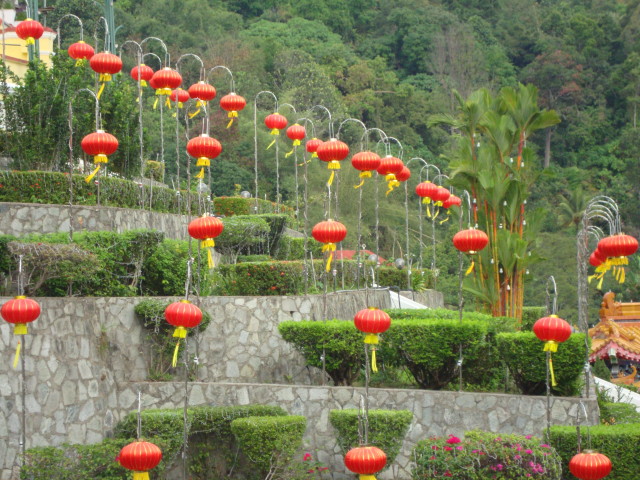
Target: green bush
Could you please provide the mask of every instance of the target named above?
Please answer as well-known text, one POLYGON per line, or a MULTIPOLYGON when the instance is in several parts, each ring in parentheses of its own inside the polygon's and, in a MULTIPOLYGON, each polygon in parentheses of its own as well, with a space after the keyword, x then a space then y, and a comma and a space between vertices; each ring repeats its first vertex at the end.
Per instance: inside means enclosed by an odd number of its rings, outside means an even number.
MULTIPOLYGON (((89 479, 112 480, 130 480, 131 472, 120 465, 115 459, 122 447, 135 440, 128 438, 120 438, 118 439, 106 439, 101 443, 90 445, 64 445, 60 447, 41 447, 31 448, 26 451, 25 462, 20 471, 20 479, 25 480, 85 480, 89 479)), ((158 470, 162 470, 162 466, 158 470)))
POLYGON ((277 472, 282 471, 290 462, 302 444, 302 440, 306 427, 306 417, 293 415, 265 417, 255 416, 235 419, 231 423, 231 429, 243 452, 250 461, 254 463, 261 473, 263 479, 270 472, 276 472, 275 477, 278 477, 277 472))
MULTIPOLYGON (((523 394, 530 395, 540 395, 546 393, 546 353, 542 351, 544 344, 531 332, 519 332, 517 333, 501 333, 497 335, 498 350, 502 359, 507 366, 514 381, 523 394)), ((552 388, 553 393, 559 395, 570 396, 579 394, 581 374, 583 372, 585 343, 584 334, 574 333, 567 341, 559 345, 557 353, 553 353, 553 365, 557 386, 552 388)))
POLYGON ((441 389, 447 386, 455 377, 457 371, 458 351, 460 344, 463 348, 466 370, 473 370, 473 365, 485 361, 487 326, 485 322, 463 320, 462 322, 447 320, 395 320, 384 336, 384 341, 380 348, 382 357, 396 365, 403 365, 409 370, 420 387, 428 389, 441 389))
MULTIPOLYGON (((397 287, 401 290, 408 290, 407 273, 406 269, 399 269, 395 267, 387 267, 381 266, 376 269, 376 276, 378 285, 382 286, 397 287)), ((411 288, 416 291, 422 291, 433 287, 433 277, 430 270, 423 270, 413 269, 411 275, 411 288)))
POLYGON ((435 438, 419 441, 414 450, 415 465, 412 471, 412 479, 417 480, 449 477, 461 480, 488 480, 492 479, 517 480, 528 478, 543 478, 547 480, 561 480, 562 466, 559 455, 548 445, 542 444, 536 437, 508 434, 500 434, 478 431, 465 432, 464 441, 450 434, 447 438, 435 438))
POLYGON ((523 307, 521 329, 524 331, 532 331, 533 326, 536 321, 541 318, 546 316, 546 307, 536 306, 531 306, 527 307, 523 307))
POLYGON ((239 255, 237 259, 238 264, 239 263, 254 262, 267 262, 271 261, 271 257, 268 255, 239 255))
POLYGON ((637 411, 635 406, 627 403, 599 402, 601 423, 609 425, 635 423, 640 425, 640 412, 637 411))
POLYGON ((351 385, 358 376, 364 364, 363 334, 355 328, 352 322, 341 320, 332 320, 330 321, 287 321, 279 323, 278 328, 284 340, 292 344, 294 348, 303 354, 309 366, 322 368, 322 357, 324 353, 326 371, 336 385, 351 385))
POLYGON ((215 239, 216 250, 233 261, 242 253, 246 254, 251 253, 261 253, 266 250, 269 242, 270 230, 269 224, 263 216, 247 216, 244 215, 225 218, 223 221, 224 225, 224 229, 220 236, 215 239))
MULTIPOLYGON (((167 322, 164 313, 167 307, 172 302, 155 299, 146 299, 135 305, 134 311, 141 321, 146 333, 145 339, 149 342, 151 352, 149 356, 150 362, 148 366, 148 380, 157 381, 167 381, 172 379, 178 368, 182 368, 182 362, 179 362, 178 367, 172 367, 172 362, 176 341, 173 335, 175 328, 167 322)), ((202 321, 197 328, 201 331, 206 329, 211 320, 211 316, 206 311, 202 311, 203 315, 202 321)))
MULTIPOLYGON (((181 191, 179 196, 174 189, 156 186, 152 187, 132 181, 118 178, 101 176, 99 180, 100 184, 100 202, 102 206, 107 206, 136 209, 141 207, 160 212, 187 214, 187 191, 181 191)), ((35 203, 65 205, 69 204, 69 173, 33 171, 0 171, 0 202, 35 203)), ((257 213, 254 208, 256 204, 255 199, 246 199, 239 197, 215 197, 214 202, 215 213, 222 216, 281 213, 289 217, 293 217, 293 211, 290 207, 259 199, 257 213)), ((97 186, 94 182, 86 183, 83 175, 74 175, 72 176, 73 190, 72 205, 97 205, 97 186)), ((198 205, 198 194, 191 191, 191 206, 198 205)))
MULTIPOLYGON (((387 309, 385 310, 390 316, 394 320, 425 319, 444 319, 459 320, 459 311, 442 308, 440 309, 387 309)), ((475 312, 463 311, 463 318, 469 320, 479 320, 490 321, 494 319, 491 315, 475 312)))
MULTIPOLYGON (((301 237, 291 237, 284 234, 280 239, 277 251, 275 252, 274 257, 278 260, 305 260, 305 247, 304 249, 305 239, 301 237)), ((316 247, 314 252, 314 258, 321 254, 321 247, 318 242, 313 241, 313 239, 307 239, 308 247, 316 247)))
MULTIPOLYGON (((238 418, 257 416, 263 417, 272 416, 284 416, 288 413, 278 406, 255 405, 220 407, 203 406, 188 408, 187 413, 189 452, 189 469, 193 479, 228 478, 229 472, 233 471, 250 476, 252 469, 237 457, 237 443, 231 431, 231 422, 238 418)), ((177 459, 183 445, 183 409, 171 409, 169 410, 148 410, 142 412, 142 433, 144 437, 164 446, 162 467, 167 466, 177 459)), ((137 435, 137 413, 131 412, 115 427, 115 437, 124 438, 137 435)))
POLYGON ((603 359, 599 358, 593 365, 592 371, 595 376, 604 380, 609 381, 611 380, 611 372, 607 366, 603 359))
MULTIPOLYGON (((632 446, 640 443, 640 423, 634 424, 624 424, 591 426, 588 431, 583 427, 581 431, 583 449, 591 448, 607 456, 612 460, 613 466, 611 474, 607 476, 607 480, 637 480, 640 469, 640 459, 632 446), (591 438, 590 448, 587 439, 588 432, 591 438)), ((576 428, 569 426, 552 426, 550 433, 550 442, 560 456, 564 465, 568 465, 569 461, 577 452, 578 441, 576 428)), ((575 480, 574 476, 567 472, 564 478, 568 480, 575 480)))
MULTIPOLYGON (((368 445, 373 445, 383 450, 387 456, 387 468, 393 463, 400 450, 405 436, 413 419, 413 412, 406 410, 369 410, 368 421, 368 445)), ((337 440, 343 454, 347 453, 350 449, 360 444, 358 432, 358 417, 359 411, 355 409, 347 409, 343 410, 330 410, 329 419, 337 434, 337 440)))

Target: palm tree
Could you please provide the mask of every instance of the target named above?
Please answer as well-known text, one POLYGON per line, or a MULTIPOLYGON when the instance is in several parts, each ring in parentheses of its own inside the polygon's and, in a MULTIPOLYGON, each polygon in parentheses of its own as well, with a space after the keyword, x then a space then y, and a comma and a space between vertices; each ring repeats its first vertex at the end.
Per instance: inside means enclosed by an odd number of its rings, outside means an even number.
POLYGON ((589 195, 584 192, 581 186, 577 186, 571 191, 564 195, 559 205, 560 212, 558 218, 559 224, 563 229, 572 225, 576 227, 580 224, 588 203, 591 198, 589 195))

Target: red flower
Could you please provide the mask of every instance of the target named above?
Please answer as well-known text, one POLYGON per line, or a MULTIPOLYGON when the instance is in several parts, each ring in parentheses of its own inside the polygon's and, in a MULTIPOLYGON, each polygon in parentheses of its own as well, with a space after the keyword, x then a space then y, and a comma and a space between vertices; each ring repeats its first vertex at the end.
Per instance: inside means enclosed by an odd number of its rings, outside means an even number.
POLYGON ((451 444, 456 444, 461 443, 461 439, 452 435, 449 435, 449 437, 446 441, 446 443, 451 444))
POLYGON ((276 290, 277 287, 275 286, 273 286, 269 288, 272 290, 276 290))

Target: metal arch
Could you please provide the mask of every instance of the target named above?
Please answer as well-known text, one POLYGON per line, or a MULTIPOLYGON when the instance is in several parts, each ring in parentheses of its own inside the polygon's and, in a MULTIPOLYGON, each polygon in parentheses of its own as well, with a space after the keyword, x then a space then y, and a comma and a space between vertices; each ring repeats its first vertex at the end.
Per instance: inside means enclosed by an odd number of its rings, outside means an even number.
POLYGON ((310 110, 312 113, 315 109, 319 109, 322 110, 326 112, 328 117, 329 135, 330 138, 334 138, 334 132, 332 115, 330 111, 324 106, 319 104, 311 107, 310 110))
MULTIPOLYGON (((316 138, 315 126, 314 122, 310 119, 306 117, 301 117, 296 119, 297 124, 298 123, 302 123, 305 129, 305 135, 307 132, 306 127, 308 123, 310 123, 312 128, 312 134, 311 138, 316 138)), ((308 137, 308 135, 305 136, 308 137)))
POLYGON ((202 60, 198 55, 191 53, 186 53, 182 55, 181 55, 176 62, 176 71, 180 72, 179 68, 180 64, 181 61, 186 58, 194 58, 198 61, 200 65, 199 80, 203 80, 203 74, 205 70, 203 61, 202 60))
POLYGON ((151 40, 154 40, 160 43, 163 49, 165 54, 165 59, 164 64, 165 68, 170 66, 170 55, 168 51, 167 47, 164 41, 157 37, 151 36, 147 37, 140 42, 140 45, 143 46, 147 42, 151 40))
MULTIPOLYGON (((100 19, 104 22, 105 34, 105 45, 104 50, 107 51, 107 45, 109 34, 109 30, 108 23, 105 17, 101 16, 98 18, 100 19)), ((94 33, 95 49, 98 50, 98 38, 97 34, 98 32, 98 26, 101 22, 97 22, 94 31, 94 33)))
MULTIPOLYGON (((434 177, 433 181, 435 184, 440 177, 445 178, 448 180, 450 180, 450 178, 448 175, 440 173, 435 177, 434 177)), ((444 182, 440 182, 440 186, 442 186, 442 183, 444 182)))
POLYGON ((64 15, 59 19, 57 27, 57 39, 58 49, 62 48, 61 47, 61 40, 60 27, 62 20, 66 18, 67 17, 71 17, 76 19, 80 25, 80 41, 83 41, 83 24, 80 18, 77 16, 73 14, 69 13, 64 15))
POLYGON ((426 181, 429 181, 429 168, 433 168, 437 171, 437 175, 441 175, 441 171, 440 170, 436 165, 426 163, 428 164, 421 168, 419 175, 420 181, 422 178, 422 173, 425 169, 427 171, 426 176, 426 181))
POLYGON ((293 105, 289 103, 282 103, 278 105, 280 106, 278 107, 285 107, 285 106, 289 108, 293 111, 294 115, 298 116, 297 115, 298 113, 293 105))
MULTIPOLYGON (((257 139, 258 135, 257 128, 257 108, 258 100, 261 95, 270 95, 274 98, 275 109, 274 111, 278 112, 278 98, 273 92, 266 90, 257 93, 254 98, 254 179, 255 205, 256 211, 257 213, 259 189, 258 184, 258 144, 257 139)), ((276 146, 277 148, 277 141, 276 146)))
POLYGON ((206 73, 205 77, 205 81, 208 81, 209 77, 214 70, 218 69, 222 69, 228 73, 230 77, 230 93, 235 93, 235 82, 234 77, 232 71, 227 67, 222 65, 218 65, 213 67, 206 73))
POLYGON ((142 62, 140 63, 144 63, 144 59, 148 56, 153 57, 158 61, 160 70, 162 67, 163 63, 160 57, 156 54, 152 52, 149 52, 142 54, 142 58, 141 56, 142 62))
POLYGON ((367 128, 365 124, 360 120, 355 118, 349 117, 341 122, 339 125, 338 130, 336 134, 336 138, 340 138, 340 133, 342 128, 345 123, 350 122, 358 123, 363 128, 365 133, 367 132, 367 128))
POLYGON ((369 133, 373 132, 378 134, 379 139, 378 143, 382 141, 388 143, 388 137, 384 131, 376 127, 372 127, 365 130, 362 136, 360 141, 362 146, 364 140, 364 148, 369 148, 369 133))
POLYGON ((403 147, 401 143, 397 138, 388 136, 388 140, 392 140, 398 145, 399 149, 399 153, 398 158, 400 158, 402 161, 404 151, 403 147))

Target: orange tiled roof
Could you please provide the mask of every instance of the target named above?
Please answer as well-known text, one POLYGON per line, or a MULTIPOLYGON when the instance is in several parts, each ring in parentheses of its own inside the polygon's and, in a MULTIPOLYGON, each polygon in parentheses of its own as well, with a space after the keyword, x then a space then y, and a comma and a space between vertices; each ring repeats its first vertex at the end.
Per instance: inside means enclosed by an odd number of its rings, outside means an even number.
POLYGON ((603 358, 609 356, 609 351, 613 348, 616 352, 617 357, 634 361, 640 362, 640 322, 618 322, 608 319, 602 319, 598 324, 589 330, 589 335, 592 340, 590 356, 590 361, 594 361, 598 358, 603 358))

